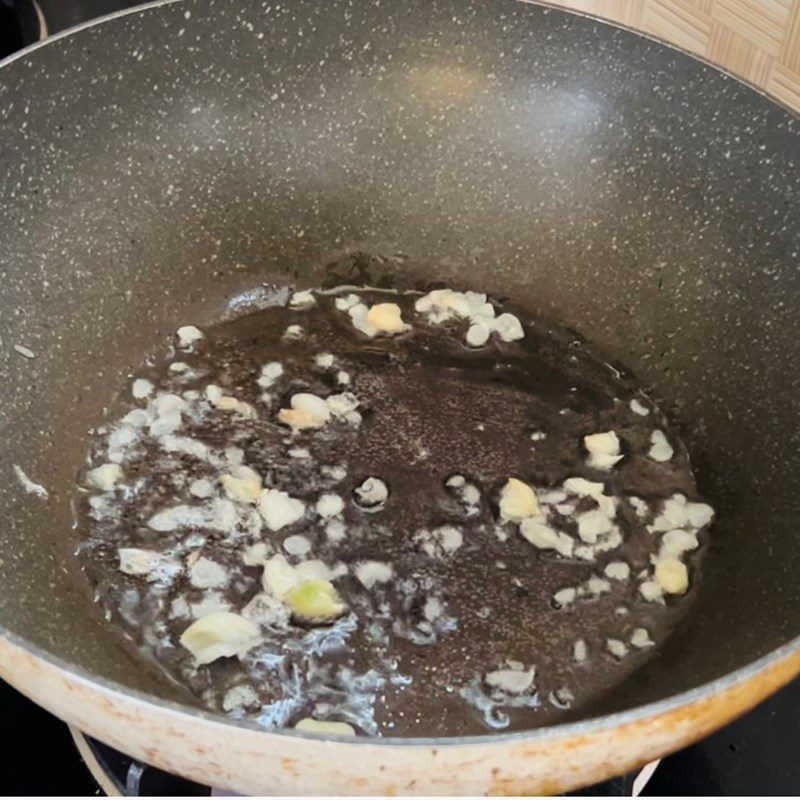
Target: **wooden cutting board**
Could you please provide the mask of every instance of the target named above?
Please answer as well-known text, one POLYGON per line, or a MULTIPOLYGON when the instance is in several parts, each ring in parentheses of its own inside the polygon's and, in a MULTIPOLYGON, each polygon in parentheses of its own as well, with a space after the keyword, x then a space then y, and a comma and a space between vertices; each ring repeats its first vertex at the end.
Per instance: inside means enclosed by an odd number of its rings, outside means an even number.
POLYGON ((606 19, 663 40, 704 58, 743 78, 794 110, 800 113, 800 0, 547 0, 551 5, 579 11, 606 19))

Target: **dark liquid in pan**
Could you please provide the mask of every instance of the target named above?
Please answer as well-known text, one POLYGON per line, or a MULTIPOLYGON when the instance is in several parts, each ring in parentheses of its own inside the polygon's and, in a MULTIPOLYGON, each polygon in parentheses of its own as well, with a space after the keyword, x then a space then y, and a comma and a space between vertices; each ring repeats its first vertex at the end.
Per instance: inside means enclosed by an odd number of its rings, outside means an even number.
MULTIPOLYGON (((645 529, 675 492, 698 499, 687 453, 654 405, 568 337, 525 319, 525 338, 508 344, 495 337, 478 350, 464 344, 465 322, 432 325, 413 309, 415 297, 358 291, 364 303, 397 302, 412 330, 398 337, 365 338, 326 294, 307 310, 273 307, 207 328, 190 352, 178 351, 140 372, 159 392, 190 393, 187 403, 206 409, 194 420, 186 413, 174 435, 196 439, 219 454, 233 445, 265 483, 307 503, 304 519, 272 533, 265 525, 257 534, 241 520, 226 531, 197 526, 156 532, 147 523, 157 512, 176 504, 202 505, 189 491, 194 480, 207 479, 221 498, 220 469, 193 455, 166 452, 156 438, 140 433, 122 461, 124 489, 82 495, 80 514, 85 540, 80 556, 112 623, 208 707, 241 717, 286 727, 307 716, 348 721, 362 734, 413 736, 463 735, 535 727, 557 720, 621 681, 654 654, 689 601, 687 595, 660 603, 645 601, 639 590, 660 538, 645 529), (287 537, 299 533, 311 542, 310 558, 347 565, 349 572, 333 581, 351 612, 331 626, 263 629, 263 643, 242 656, 198 667, 178 638, 196 616, 225 607, 239 613, 261 589, 262 567, 243 564, 244 549, 263 539, 276 554, 287 537), (607 495, 619 498, 616 521, 624 542, 590 562, 535 548, 512 524, 499 525, 497 499, 510 475, 544 492, 576 476, 603 483, 607 495), (201 556, 217 562, 227 574, 224 587, 192 587, 185 569, 169 580, 153 581, 119 571, 120 546, 169 552, 184 565, 201 556), (323 396, 349 391, 359 400, 360 426, 341 420, 293 435, 276 417, 298 391, 323 396), (533 685, 509 704, 483 683, 483 676, 509 661, 537 668, 533 685), (557 610, 553 594, 603 574, 609 561, 629 564, 630 578, 609 581, 610 589, 557 610), (612 429, 620 436, 624 459, 608 472, 587 467, 583 436, 612 429), (464 543, 451 555, 431 557, 421 549, 419 532, 453 525, 464 543), (382 510, 367 514, 353 502, 353 491, 370 475, 385 481, 391 494, 382 510), (322 491, 344 499, 343 535, 334 542, 313 507, 322 491), (255 418, 216 409, 192 396, 211 383, 257 410, 255 418), (367 590, 353 574, 355 564, 372 559, 392 565, 393 580, 367 590), (664 430, 675 454, 661 463, 648 456, 653 430, 664 430), (458 474, 480 491, 480 501, 470 509, 446 480, 458 474), (264 364, 279 361, 284 372, 270 388, 256 384, 264 364), (629 642, 635 629, 644 627, 657 646, 639 649, 629 642), (431 623, 425 609, 428 597, 437 598, 442 611, 431 623), (622 641, 629 653, 621 658, 609 653, 607 639, 622 641), (644 499, 651 511, 640 518, 628 496, 644 499), (587 660, 575 663, 576 641, 586 642, 587 660), (629 404, 636 395, 649 414, 636 413, 629 404), (320 354, 333 354, 331 368, 316 363, 320 354), (286 337, 289 325, 301 325, 302 335, 286 337), (184 373, 168 368, 175 361, 189 365, 184 373)), ((92 446, 92 464, 107 462, 107 438, 121 416, 149 400, 133 401, 126 387, 92 446)), ((593 507, 592 499, 571 497, 573 511, 550 509, 553 520, 574 537, 572 515, 593 507)), ((694 582, 699 549, 686 558, 694 582)))

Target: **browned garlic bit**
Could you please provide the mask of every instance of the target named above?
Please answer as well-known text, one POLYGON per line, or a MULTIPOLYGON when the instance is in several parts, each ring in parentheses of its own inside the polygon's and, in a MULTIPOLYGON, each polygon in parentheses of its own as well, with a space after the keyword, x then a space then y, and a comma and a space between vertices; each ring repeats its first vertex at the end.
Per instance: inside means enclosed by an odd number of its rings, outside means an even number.
POLYGON ((290 403, 291 409, 281 409, 278 414, 279 421, 289 426, 295 431, 307 429, 324 427, 330 420, 331 412, 327 402, 321 398, 311 393, 299 393, 292 396, 290 403))
POLYGON ((675 558, 664 558, 657 561, 655 568, 655 574, 656 580, 663 591, 668 594, 682 594, 686 592, 689 586, 688 577, 688 571, 686 567, 682 562, 675 558))
POLYGON ((527 484, 511 476, 501 490, 499 505, 500 518, 504 521, 520 522, 524 519, 537 516, 541 513, 535 491, 527 484))
POLYGON ((371 306, 366 316, 366 320, 367 324, 373 327, 377 332, 391 334, 395 334, 403 332, 409 328, 402 320, 400 307, 394 303, 382 303, 371 306))
POLYGON ((337 298, 335 302, 336 308, 348 313, 355 328, 362 333, 371 338, 379 334, 395 335, 407 331, 410 326, 403 322, 400 307, 395 303, 379 303, 369 307, 360 301, 358 295, 350 294, 344 297, 337 298))

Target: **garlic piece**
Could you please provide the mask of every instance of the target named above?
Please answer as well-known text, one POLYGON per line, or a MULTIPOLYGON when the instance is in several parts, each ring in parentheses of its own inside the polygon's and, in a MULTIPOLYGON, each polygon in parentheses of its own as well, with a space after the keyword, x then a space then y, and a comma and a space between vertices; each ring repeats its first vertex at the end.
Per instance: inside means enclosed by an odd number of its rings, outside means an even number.
POLYGON ((326 580, 308 580, 290 590, 284 597, 284 601, 298 620, 311 624, 322 624, 332 621, 346 612, 347 608, 340 598, 335 588, 331 582, 326 580))
POLYGON ((163 581, 168 581, 181 571, 181 565, 174 559, 160 552, 136 548, 118 548, 119 570, 126 574, 138 577, 145 577, 150 582, 163 581))
POLYGON ((371 589, 378 583, 386 583, 392 580, 394 573, 392 566, 384 562, 374 561, 362 562, 356 566, 355 573, 356 577, 367 590, 371 589))
POLYGON ((419 544, 422 551, 432 558, 440 558, 446 555, 451 555, 463 545, 463 535, 459 529, 453 526, 445 525, 431 531, 425 530, 418 531, 414 538, 419 544))
POLYGON ((508 313, 502 313, 494 322, 494 329, 503 341, 508 342, 514 341, 524 337, 524 330, 518 318, 512 314, 508 313))
POLYGON ((662 536, 659 553, 659 558, 678 558, 686 552, 694 550, 700 545, 696 535, 692 532, 681 530, 673 530, 667 532, 662 536))
POLYGON ((360 302, 359 296, 351 293, 342 297, 337 297, 334 302, 336 309, 342 311, 347 311, 360 302))
POLYGON ((352 393, 346 392, 332 395, 327 398, 326 402, 330 412, 333 416, 338 418, 345 417, 359 407, 359 400, 352 393))
POLYGON ((333 354, 329 353, 320 353, 315 356, 315 362, 317 366, 323 369, 328 369, 332 367, 334 363, 335 359, 333 354))
POLYGON ((485 322, 478 322, 471 325, 468 330, 466 336, 466 341, 469 346, 474 347, 481 347, 487 343, 491 333, 491 328, 485 322))
POLYGON ((535 492, 529 485, 513 477, 508 479, 501 492, 499 506, 501 520, 508 521, 520 521, 526 518, 539 516, 541 512, 535 492))
POLYGON ((283 542, 282 547, 288 554, 301 557, 310 552, 311 548, 311 543, 305 536, 299 535, 293 535, 286 538, 283 542))
POLYGON ((223 710, 228 712, 239 709, 254 707, 259 704, 258 696, 253 688, 247 685, 242 685, 233 687, 227 691, 223 698, 222 703, 223 710))
POLYGON ((300 580, 295 568, 291 566, 283 555, 277 554, 265 562, 262 578, 262 585, 267 592, 280 601, 293 589, 299 584, 300 580))
POLYGON ((132 385, 132 396, 136 399, 143 399, 149 396, 154 391, 154 385, 148 380, 143 378, 135 379, 132 385))
POLYGON ((379 303, 371 307, 366 316, 366 322, 380 332, 391 334, 396 334, 405 331, 409 326, 404 323, 402 319, 400 307, 395 303, 379 303))
POLYGON ((546 523, 532 518, 526 518, 520 524, 519 533, 533 545, 539 549, 548 550, 554 550, 563 556, 568 558, 573 555, 574 542, 568 534, 557 531, 546 523))
POLYGON ((325 400, 315 395, 308 393, 299 393, 292 396, 290 403, 292 409, 280 409, 278 416, 279 421, 291 427, 294 431, 310 428, 320 428, 327 424, 331 416, 330 408, 325 400))
POLYGON ((241 415, 247 418, 255 418, 257 415, 253 406, 232 396, 222 395, 217 395, 212 402, 215 407, 223 411, 230 411, 241 415))
POLYGON ((630 638, 630 644, 637 649, 641 649, 652 646, 655 644, 649 635, 648 631, 644 628, 641 627, 634 630, 630 638))
POLYGON ((620 443, 615 431, 602 432, 585 436, 583 441, 589 456, 588 462, 590 466, 599 469, 609 469, 623 457, 620 453, 620 443))
POLYGON ((359 331, 370 337, 374 337, 378 332, 376 328, 366 320, 370 309, 362 302, 359 302, 347 309, 348 314, 354 327, 359 331))
POLYGON ((288 339, 293 340, 301 339, 304 335, 304 331, 301 325, 295 324, 291 324, 285 329, 284 334, 284 338, 288 339))
POLYGON ((261 541, 248 546, 242 553, 242 561, 247 566, 262 566, 267 560, 270 550, 268 542, 261 541))
POLYGON ((636 414, 642 416, 649 416, 650 411, 641 401, 635 398, 630 401, 629 406, 632 411, 636 414))
POLYGON ((609 518, 613 519, 616 515, 617 499, 604 494, 604 485, 599 482, 594 482, 578 477, 572 477, 564 480, 563 487, 568 493, 576 495, 580 497, 587 496, 595 500, 599 507, 609 518))
POLYGON ((187 348, 204 337, 204 334, 196 327, 192 325, 181 326, 177 331, 177 334, 181 347, 187 348))
POLYGON ((261 639, 259 627, 252 622, 237 614, 229 612, 216 612, 203 617, 188 627, 180 637, 180 644, 194 656, 196 662, 201 665, 210 663, 222 657, 241 656, 258 644, 261 639))
POLYGON ((241 465, 233 468, 230 474, 224 474, 221 479, 223 488, 230 499, 243 504, 254 504, 258 502, 262 489, 262 480, 260 475, 250 467, 241 465))
POLYGON ((584 639, 579 639, 574 643, 573 652, 573 660, 577 663, 582 663, 586 661, 588 657, 588 648, 584 639))
POLYGON ((211 496, 214 490, 211 481, 207 479, 195 479, 189 486, 189 491, 192 496, 203 499, 211 496))
POLYGON ((608 578, 619 581, 624 581, 628 579, 630 575, 630 567, 625 561, 615 561, 607 564, 604 570, 604 573, 608 578))
POLYGON ((629 649, 625 643, 617 639, 610 638, 606 640, 606 648, 616 659, 621 659, 628 655, 629 649))
POLYGON ((484 677, 485 683, 492 688, 498 689, 509 694, 519 695, 529 690, 533 684, 536 669, 532 668, 528 670, 508 669, 502 669, 487 673, 484 677))
POLYGON ((325 493, 320 496, 315 506, 316 513, 325 520, 330 519, 340 514, 344 508, 344 501, 340 496, 332 493, 325 493))
POLYGON ((640 584, 639 591, 644 599, 650 602, 661 601, 663 594, 662 588, 656 580, 646 580, 640 584))
POLYGON ((329 735, 345 737, 351 737, 356 735, 356 730, 346 722, 317 720, 310 717, 299 720, 294 727, 295 730, 323 735, 329 735))
POLYGON ((104 491, 111 491, 122 478, 123 472, 119 464, 107 463, 89 471, 86 476, 87 483, 92 487, 104 491))
POLYGON ((303 517, 305 510, 305 505, 301 500, 291 497, 285 492, 273 489, 263 489, 258 500, 258 509, 268 527, 271 531, 276 531, 287 525, 293 524, 303 517))
POLYGON ((294 309, 307 308, 316 304, 316 300, 311 289, 308 290, 298 291, 293 294, 289 302, 290 307, 294 309))
POLYGON ((655 430, 651 435, 650 440, 651 446, 648 452, 649 458, 658 462, 665 462, 671 460, 674 454, 674 451, 662 430, 655 430))
POLYGON ((612 522, 602 509, 599 508, 584 512, 577 517, 578 529, 578 535, 581 540, 589 544, 593 544, 597 542, 598 536, 608 533, 612 530, 612 522))
POLYGON ((355 501, 356 505, 364 511, 369 513, 373 513, 382 509, 389 495, 388 487, 383 481, 376 477, 368 477, 362 484, 354 489, 355 501))
POLYGON ((675 558, 665 558, 659 560, 655 567, 655 577, 658 584, 667 594, 683 594, 687 591, 689 584, 687 567, 682 562, 675 558))
POLYGON ((327 539, 333 542, 341 541, 346 536, 346 528, 343 522, 339 519, 332 519, 325 525, 325 532, 327 539))
POLYGON ((695 528, 699 529, 709 524, 712 520, 715 513, 712 507, 704 503, 693 503, 687 503, 685 510, 688 523, 695 528))
POLYGON ((283 628, 289 625, 290 619, 290 612, 284 603, 266 592, 254 595, 242 610, 242 616, 255 623, 275 628, 283 628))
POLYGON ((556 606, 560 608, 566 607, 574 602, 577 596, 577 590, 573 587, 568 587, 558 591, 554 594, 552 599, 556 606))
POLYGON ((218 563, 205 557, 201 557, 189 568, 189 579, 191 584, 198 588, 219 588, 227 585, 230 579, 227 569, 218 563))

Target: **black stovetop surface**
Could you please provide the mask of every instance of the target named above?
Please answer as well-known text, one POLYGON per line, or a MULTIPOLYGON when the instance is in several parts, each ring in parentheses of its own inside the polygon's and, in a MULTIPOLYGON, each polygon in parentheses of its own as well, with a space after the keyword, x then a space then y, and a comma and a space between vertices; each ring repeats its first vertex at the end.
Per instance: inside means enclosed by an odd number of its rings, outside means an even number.
MULTIPOLYGON (((799 679, 735 723, 702 741, 663 760, 645 789, 643 795, 795 795, 800 793, 800 683, 799 679)), ((36 706, 6 684, 0 682, 0 702, 5 762, 0 787, 1 795, 88 795, 102 794, 78 753, 66 725, 36 706)), ((204 792, 199 787, 160 775, 149 775, 142 785, 143 794, 198 794, 204 792)), ((614 786, 604 785, 584 793, 618 794, 614 786)))

